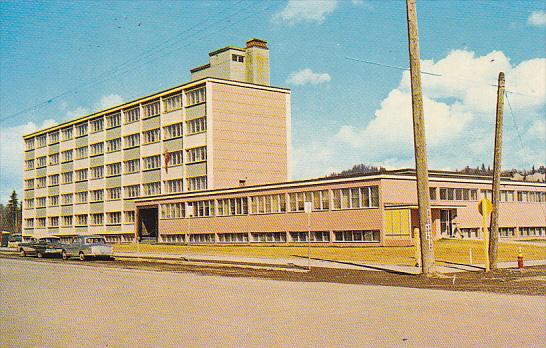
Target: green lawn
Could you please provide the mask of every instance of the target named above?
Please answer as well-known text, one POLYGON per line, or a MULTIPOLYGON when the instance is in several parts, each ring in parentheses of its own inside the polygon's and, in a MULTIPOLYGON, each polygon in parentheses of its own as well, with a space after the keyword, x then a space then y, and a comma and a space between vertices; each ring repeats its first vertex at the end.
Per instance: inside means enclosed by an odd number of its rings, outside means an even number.
MULTIPOLYGON (((307 246, 239 246, 197 245, 192 246, 156 245, 141 244, 138 248, 142 252, 186 254, 228 255, 233 256, 279 258, 289 258, 295 256, 307 257, 307 246)), ((399 265, 415 265, 415 248, 411 247, 311 247, 311 257, 340 261, 355 261, 399 265)), ((484 249, 482 241, 459 240, 440 240, 435 243, 435 260, 468 264, 470 251, 472 249, 473 263, 484 263, 484 249)), ((546 245, 540 246, 500 242, 498 250, 498 261, 516 261, 520 246, 525 260, 546 260, 546 245)), ((133 244, 114 245, 114 250, 118 252, 137 251, 137 246, 133 244)))

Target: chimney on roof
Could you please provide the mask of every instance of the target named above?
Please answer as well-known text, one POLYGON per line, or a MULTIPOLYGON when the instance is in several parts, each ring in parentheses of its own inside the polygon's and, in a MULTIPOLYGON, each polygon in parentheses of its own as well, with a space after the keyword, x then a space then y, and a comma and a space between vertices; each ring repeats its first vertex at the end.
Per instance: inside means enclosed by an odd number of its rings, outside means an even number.
POLYGON ((247 82, 263 85, 270 85, 269 57, 269 50, 267 45, 267 41, 254 38, 246 41, 246 76, 247 82))

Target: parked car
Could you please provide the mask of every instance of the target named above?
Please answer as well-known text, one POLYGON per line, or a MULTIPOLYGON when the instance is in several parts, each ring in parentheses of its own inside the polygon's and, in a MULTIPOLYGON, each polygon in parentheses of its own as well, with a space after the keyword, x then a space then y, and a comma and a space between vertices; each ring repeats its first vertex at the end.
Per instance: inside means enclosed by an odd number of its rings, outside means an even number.
POLYGON ((65 261, 71 257, 79 257, 80 260, 84 260, 89 257, 112 259, 113 255, 113 247, 107 244, 104 237, 96 235, 90 235, 88 236, 79 236, 73 239, 72 243, 63 245, 62 253, 62 257, 65 261))
POLYGON ((13 234, 12 236, 11 234, 8 240, 8 244, 7 247, 9 248, 13 248, 17 249, 20 243, 22 243, 22 235, 20 234, 13 234))
POLYGON ((47 256, 61 256, 63 248, 63 244, 61 242, 59 237, 48 236, 50 237, 43 237, 36 240, 35 239, 29 242, 21 243, 18 248, 20 253, 20 256, 24 257, 30 255, 34 255, 40 258, 47 256))

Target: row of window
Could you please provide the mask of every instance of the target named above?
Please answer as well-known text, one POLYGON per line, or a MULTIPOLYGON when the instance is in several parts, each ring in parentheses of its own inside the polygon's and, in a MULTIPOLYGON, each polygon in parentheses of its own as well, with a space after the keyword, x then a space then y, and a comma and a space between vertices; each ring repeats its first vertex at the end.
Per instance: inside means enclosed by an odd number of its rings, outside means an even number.
POLYGON ((330 194, 328 190, 282 194, 275 194, 201 201, 184 203, 166 203, 161 205, 161 219, 167 219, 197 216, 223 216, 274 213, 283 213, 287 211, 287 199, 290 212, 304 212, 304 202, 311 202, 314 211, 333 209, 337 210, 342 209, 375 208, 379 206, 379 195, 377 186, 356 188, 338 189, 332 190, 332 203, 330 203, 330 194), (188 207, 188 214, 186 214, 185 203, 188 207))
MULTIPOLYGON (((85 214, 58 216, 51 216, 46 219, 45 217, 39 218, 29 218, 25 219, 25 228, 46 228, 81 226, 94 226, 107 224, 108 225, 116 225, 122 223, 122 212, 116 212, 99 213, 89 214, 85 214)), ((135 223, 135 211, 125 211, 123 223, 135 223)))
MULTIPOLYGON (((189 240, 190 244, 221 243, 283 243, 290 242, 299 243, 308 242, 309 232, 253 232, 251 233, 219 233, 189 234, 189 240)), ((352 230, 348 231, 333 231, 334 242, 344 242, 357 243, 376 242, 380 242, 380 234, 378 230, 352 230)), ((310 231, 310 241, 319 243, 330 242, 330 231, 310 231)), ((162 235, 161 240, 165 243, 184 243, 186 236, 182 234, 174 235, 162 235)))
MULTIPOLYGON (((546 202, 546 192, 528 191, 500 190, 500 202, 512 202, 516 201, 521 202, 546 202)), ((439 200, 458 201, 478 201, 478 189, 449 188, 439 187, 439 200)), ((482 189, 481 192, 484 197, 492 202, 492 190, 486 189, 482 189)), ((437 200, 438 198, 437 192, 438 188, 430 187, 430 200, 437 200)))
MULTIPOLYGON (((56 131, 25 140, 25 146, 26 150, 31 150, 60 142, 62 135, 62 140, 71 140, 74 136, 74 128, 76 131, 76 137, 83 136, 88 134, 102 131, 106 128, 107 129, 118 127, 121 125, 121 111, 113 114, 101 117, 72 126, 66 127, 60 131, 56 131)), ((164 112, 168 112, 182 108, 182 102, 183 94, 180 93, 163 98, 164 106, 164 112)), ((204 87, 190 91, 186 93, 188 106, 205 102, 206 98, 206 91, 204 87)), ((159 99, 152 102, 142 105, 142 116, 145 118, 156 116, 160 114, 160 101, 159 99)), ((141 107, 135 107, 123 111, 125 124, 133 123, 140 120, 141 107)))

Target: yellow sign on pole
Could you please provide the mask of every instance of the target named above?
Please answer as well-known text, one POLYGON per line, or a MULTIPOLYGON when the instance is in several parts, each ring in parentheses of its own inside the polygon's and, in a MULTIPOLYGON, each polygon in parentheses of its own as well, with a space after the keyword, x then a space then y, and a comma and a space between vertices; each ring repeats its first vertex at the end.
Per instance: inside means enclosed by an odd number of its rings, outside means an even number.
POLYGON ((490 271, 489 263, 488 242, 487 216, 491 214, 492 210, 492 202, 485 198, 482 198, 478 204, 478 210, 482 217, 482 227, 484 243, 485 261, 485 267, 486 273, 490 271))

